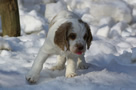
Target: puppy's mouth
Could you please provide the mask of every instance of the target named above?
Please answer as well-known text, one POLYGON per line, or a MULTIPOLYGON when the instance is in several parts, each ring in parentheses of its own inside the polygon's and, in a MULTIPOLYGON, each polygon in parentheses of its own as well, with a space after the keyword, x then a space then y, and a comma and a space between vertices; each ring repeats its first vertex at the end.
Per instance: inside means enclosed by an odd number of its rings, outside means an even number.
POLYGON ((81 55, 85 53, 86 49, 83 47, 77 47, 73 49, 70 50, 75 54, 78 55, 81 55))
POLYGON ((75 51, 74 53, 78 55, 82 55, 85 51, 75 51))
POLYGON ((75 53, 78 55, 82 55, 83 52, 81 51, 75 53))

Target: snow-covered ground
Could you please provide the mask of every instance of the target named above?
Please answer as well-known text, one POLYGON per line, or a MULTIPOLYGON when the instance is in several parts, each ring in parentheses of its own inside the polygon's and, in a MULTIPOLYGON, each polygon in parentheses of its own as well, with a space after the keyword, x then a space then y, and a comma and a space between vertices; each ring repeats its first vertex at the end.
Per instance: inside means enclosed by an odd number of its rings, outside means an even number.
MULTIPOLYGON (((18 0, 19 2, 20 17, 21 25, 21 35, 23 36, 17 37, 0 37, 0 90, 60 90, 136 90, 136 5, 136 0, 123 0, 125 1, 119 0, 64 0, 65 2, 50 3, 56 0, 18 0), (48 30, 48 21, 46 21, 50 19, 50 15, 54 16, 58 11, 63 9, 67 7, 70 10, 76 13, 85 21, 89 24, 94 38, 92 45, 88 51, 86 51, 85 57, 87 62, 90 63, 90 68, 86 70, 78 70, 77 72, 79 75, 73 78, 65 78, 64 76, 65 70, 59 71, 54 71, 48 70, 55 64, 56 60, 56 56, 52 56, 47 60, 41 73, 40 80, 35 85, 30 85, 26 82, 25 77, 26 73, 30 70, 32 64, 37 54, 39 49, 42 45, 44 43, 44 39, 48 30), (44 6, 48 6, 52 10, 53 10, 49 16, 47 15, 49 18, 45 18, 45 10, 48 9, 44 6)), ((1 24, 0 29, 1 31, 1 24)))

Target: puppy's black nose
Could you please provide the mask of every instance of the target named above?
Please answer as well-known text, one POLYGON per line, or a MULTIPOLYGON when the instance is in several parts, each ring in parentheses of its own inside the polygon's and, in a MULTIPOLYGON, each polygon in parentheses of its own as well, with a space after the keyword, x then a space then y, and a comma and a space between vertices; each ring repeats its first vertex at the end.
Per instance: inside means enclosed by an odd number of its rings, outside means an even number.
POLYGON ((82 46, 78 46, 78 50, 83 50, 85 48, 82 46))

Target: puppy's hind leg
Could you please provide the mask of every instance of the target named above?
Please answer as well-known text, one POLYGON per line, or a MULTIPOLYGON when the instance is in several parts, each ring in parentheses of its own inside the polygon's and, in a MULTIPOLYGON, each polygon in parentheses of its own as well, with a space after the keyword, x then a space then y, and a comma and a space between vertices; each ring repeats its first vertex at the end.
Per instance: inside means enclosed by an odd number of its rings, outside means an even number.
POLYGON ((90 65, 89 63, 86 63, 84 56, 85 55, 80 55, 82 56, 79 56, 77 64, 79 70, 80 69, 88 69, 90 65))
POLYGON ((52 71, 57 70, 63 70, 65 67, 66 57, 64 56, 58 55, 57 58, 57 65, 52 67, 51 70, 54 70, 52 71))

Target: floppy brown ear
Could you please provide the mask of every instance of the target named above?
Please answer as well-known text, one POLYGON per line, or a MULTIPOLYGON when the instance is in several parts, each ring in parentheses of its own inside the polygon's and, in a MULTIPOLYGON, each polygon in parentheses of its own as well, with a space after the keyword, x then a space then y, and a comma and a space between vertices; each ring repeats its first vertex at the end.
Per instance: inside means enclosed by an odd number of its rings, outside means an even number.
POLYGON ((69 49, 69 45, 67 35, 68 35, 68 31, 72 28, 72 23, 71 22, 67 22, 65 23, 60 26, 59 27, 55 33, 54 42, 54 43, 64 51, 65 50, 65 46, 67 50, 69 49))
POLYGON ((91 44, 91 42, 93 39, 89 25, 86 23, 85 22, 85 26, 87 31, 87 40, 86 38, 87 45, 87 49, 89 49, 91 44))

